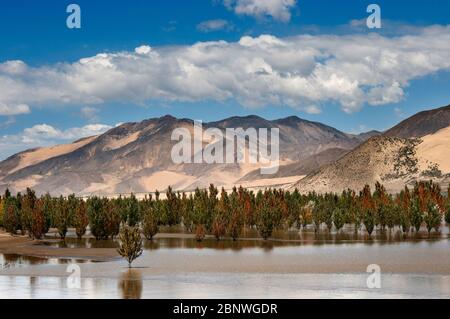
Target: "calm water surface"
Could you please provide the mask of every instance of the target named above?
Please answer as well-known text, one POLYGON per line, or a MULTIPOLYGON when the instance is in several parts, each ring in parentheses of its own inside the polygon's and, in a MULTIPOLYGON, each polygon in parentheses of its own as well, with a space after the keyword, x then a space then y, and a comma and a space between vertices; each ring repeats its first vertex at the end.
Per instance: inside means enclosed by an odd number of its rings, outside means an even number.
MULTIPOLYGON (((368 242, 364 235, 346 234, 324 234, 317 237, 308 233, 304 234, 295 233, 276 236, 276 240, 268 242, 252 239, 252 234, 248 234, 248 239, 235 242, 228 240, 217 242, 211 239, 199 244, 193 238, 177 238, 168 233, 151 242, 145 241, 145 253, 136 264, 136 268, 128 271, 121 260, 98 264, 88 260, 75 260, 47 259, 13 255, 0 255, 0 298, 301 298, 450 298, 450 276, 441 270, 450 268, 450 242, 447 229, 430 239, 424 240, 424 234, 405 240, 399 233, 387 234, 378 234, 368 242), (356 265, 361 259, 371 261, 372 257, 383 266, 409 267, 407 271, 381 273, 381 289, 368 289, 366 269, 332 272, 322 269, 316 272, 307 266, 316 265, 346 270, 346 265, 356 265), (71 262, 80 265, 83 271, 79 287, 70 287, 65 270, 71 262), (415 264, 420 264, 420 269, 430 270, 415 272, 415 264), (186 267, 179 267, 180 260, 185 262, 186 267), (11 270, 21 273, 10 275, 11 270)), ((54 247, 69 247, 113 248, 117 246, 117 241, 96 241, 92 239, 75 240, 70 238, 64 243, 50 238, 45 244, 54 247)))

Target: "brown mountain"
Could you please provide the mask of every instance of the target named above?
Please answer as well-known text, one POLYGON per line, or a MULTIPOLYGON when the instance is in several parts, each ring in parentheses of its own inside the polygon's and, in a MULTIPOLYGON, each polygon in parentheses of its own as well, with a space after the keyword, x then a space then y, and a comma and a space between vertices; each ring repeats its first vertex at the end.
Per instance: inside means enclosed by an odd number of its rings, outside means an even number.
POLYGON ((450 105, 440 108, 421 112, 403 121, 394 127, 384 133, 386 136, 406 138, 421 137, 431 134, 435 133, 441 129, 445 128, 450 126, 450 105))
POLYGON ((418 180, 433 179, 446 188, 450 179, 450 121, 450 106, 439 109, 420 113, 404 121, 381 136, 373 137, 335 162, 326 165, 316 172, 312 173, 293 184, 292 189, 296 188, 303 192, 315 191, 320 192, 340 192, 348 188, 360 190, 367 184, 372 186, 378 181, 383 183, 390 192, 398 192, 406 185, 410 185, 418 180), (402 136, 413 137, 417 136, 421 138, 402 138, 402 136))
MULTIPOLYGON (((135 192, 147 192, 166 189, 169 185, 182 190, 208 186, 210 182, 219 185, 234 185, 244 176, 260 168, 258 164, 174 164, 171 159, 171 151, 176 142, 171 141, 171 133, 177 128, 186 128, 192 131, 193 121, 188 119, 177 119, 171 116, 166 116, 135 123, 126 123, 101 135, 78 141, 72 144, 32 150, 17 154, 0 163, 0 192, 7 187, 14 191, 22 191, 27 187, 32 187, 39 193, 65 194, 74 193, 82 195, 97 194, 106 195, 135 192)), ((346 134, 329 126, 295 117, 271 121, 255 116, 234 117, 220 121, 203 124, 204 129, 215 127, 223 130, 227 128, 280 128, 280 156, 282 165, 293 165, 298 173, 315 170, 322 164, 336 159, 344 153, 359 145, 365 137, 346 134)), ((260 177, 256 175, 253 180, 260 177)))

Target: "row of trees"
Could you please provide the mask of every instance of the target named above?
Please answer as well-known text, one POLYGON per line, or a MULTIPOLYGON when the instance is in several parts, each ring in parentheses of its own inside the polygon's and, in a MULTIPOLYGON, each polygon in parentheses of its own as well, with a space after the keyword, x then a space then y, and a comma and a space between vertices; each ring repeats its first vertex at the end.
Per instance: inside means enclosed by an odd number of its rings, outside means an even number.
POLYGON ((438 185, 431 182, 419 182, 410 190, 407 186, 399 195, 391 196, 381 184, 377 183, 373 192, 368 185, 358 193, 348 189, 341 194, 300 194, 297 190, 292 192, 272 189, 255 193, 243 188, 234 188, 232 192, 220 191, 212 185, 208 190, 197 189, 193 194, 176 193, 169 188, 163 200, 158 193, 139 201, 135 196, 113 199, 92 197, 85 201, 74 196, 53 198, 48 194, 38 198, 30 188, 23 194, 11 195, 8 190, 0 199, 0 224, 9 232, 14 234, 18 232, 39 239, 52 228, 57 229, 61 238, 65 238, 69 228, 74 228, 79 239, 85 234, 88 226, 93 236, 99 240, 113 238, 118 235, 122 223, 132 227, 139 227, 146 238, 151 240, 158 232, 160 226, 183 225, 187 231, 194 233, 198 241, 203 240, 207 234, 211 234, 219 240, 225 236, 237 240, 245 228, 257 229, 262 238, 268 239, 276 229, 305 228, 312 225, 316 232, 334 230, 339 231, 346 225, 353 225, 355 232, 364 229, 371 236, 375 229, 387 231, 397 228, 407 234, 411 231, 418 231, 422 226, 426 226, 428 232, 439 231, 443 217, 450 223, 450 186, 446 197, 438 185))

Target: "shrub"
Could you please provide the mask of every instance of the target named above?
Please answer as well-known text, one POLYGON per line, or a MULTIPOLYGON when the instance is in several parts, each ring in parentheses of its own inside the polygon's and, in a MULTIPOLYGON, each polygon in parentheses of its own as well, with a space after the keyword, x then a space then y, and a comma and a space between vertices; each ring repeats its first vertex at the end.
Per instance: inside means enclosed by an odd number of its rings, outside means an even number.
POLYGON ((117 250, 120 255, 127 260, 130 269, 133 261, 142 255, 143 252, 142 245, 143 244, 141 234, 139 228, 126 225, 123 225, 120 230, 119 234, 119 238, 120 242, 118 250, 117 250))

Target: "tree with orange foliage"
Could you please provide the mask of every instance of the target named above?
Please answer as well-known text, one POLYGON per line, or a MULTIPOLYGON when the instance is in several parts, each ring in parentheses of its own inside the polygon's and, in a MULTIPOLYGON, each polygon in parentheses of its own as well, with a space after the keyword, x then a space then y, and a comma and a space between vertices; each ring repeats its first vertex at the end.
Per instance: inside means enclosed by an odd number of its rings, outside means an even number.
POLYGON ((360 199, 362 212, 363 216, 363 222, 367 231, 369 235, 370 238, 375 228, 376 220, 376 214, 375 205, 374 203, 369 185, 366 185, 360 195, 360 199))
POLYGON ((36 200, 36 201, 32 210, 31 229, 31 233, 33 237, 34 238, 39 240, 40 239, 45 235, 46 224, 46 220, 43 202, 40 200, 36 200))

